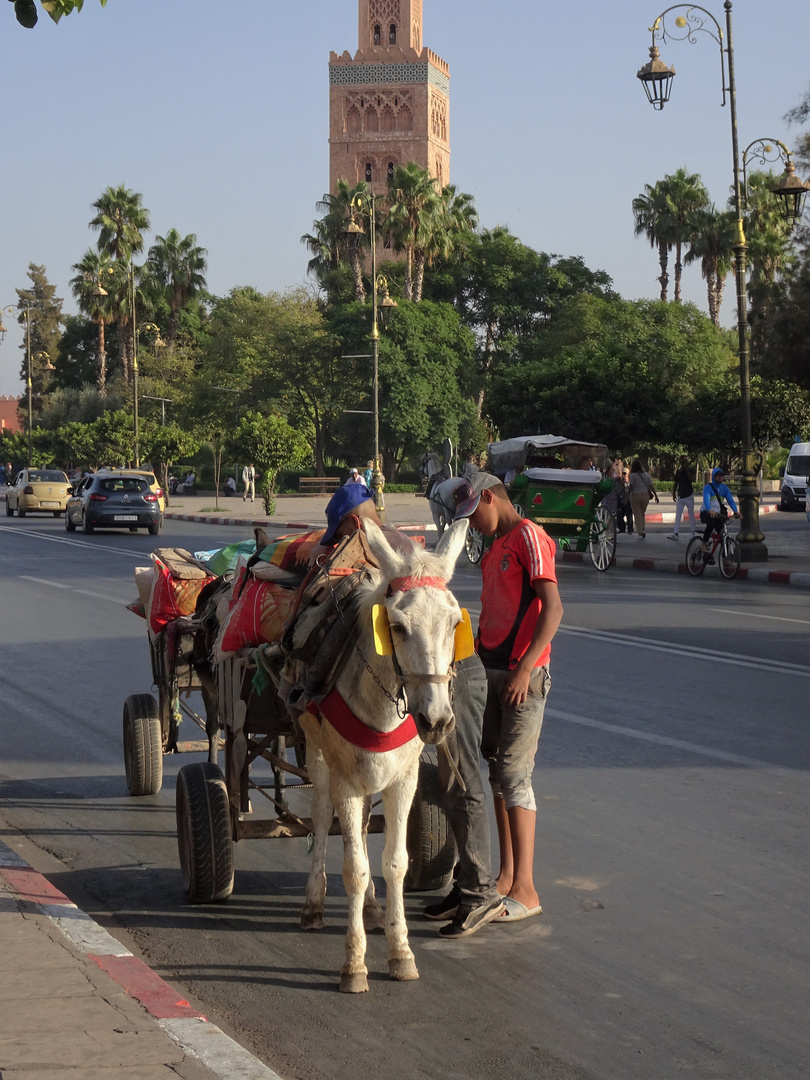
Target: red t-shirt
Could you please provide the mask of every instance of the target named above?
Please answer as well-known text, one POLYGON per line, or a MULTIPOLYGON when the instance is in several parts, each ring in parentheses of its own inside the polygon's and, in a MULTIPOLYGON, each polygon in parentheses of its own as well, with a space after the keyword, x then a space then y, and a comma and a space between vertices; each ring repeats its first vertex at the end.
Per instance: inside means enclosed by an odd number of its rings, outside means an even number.
MULTIPOLYGON (((495 540, 483 557, 481 564, 483 580, 479 626, 479 655, 485 667, 505 670, 514 668, 530 643, 542 604, 533 587, 535 580, 557 581, 555 565, 555 543, 542 528, 525 518, 521 524, 495 540)), ((551 649, 549 644, 535 663, 535 668, 548 663, 551 649)))

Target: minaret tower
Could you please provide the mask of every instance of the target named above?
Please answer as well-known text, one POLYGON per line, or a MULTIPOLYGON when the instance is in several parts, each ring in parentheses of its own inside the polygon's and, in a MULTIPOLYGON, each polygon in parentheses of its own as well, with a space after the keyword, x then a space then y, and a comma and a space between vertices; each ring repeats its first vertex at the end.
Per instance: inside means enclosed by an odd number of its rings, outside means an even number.
POLYGON ((395 166, 414 161, 432 174, 442 187, 449 183, 449 65, 422 44, 422 0, 359 0, 359 43, 356 55, 331 53, 329 65, 330 99, 330 193, 336 190, 337 179, 345 179, 352 186, 364 179, 380 194, 395 166))

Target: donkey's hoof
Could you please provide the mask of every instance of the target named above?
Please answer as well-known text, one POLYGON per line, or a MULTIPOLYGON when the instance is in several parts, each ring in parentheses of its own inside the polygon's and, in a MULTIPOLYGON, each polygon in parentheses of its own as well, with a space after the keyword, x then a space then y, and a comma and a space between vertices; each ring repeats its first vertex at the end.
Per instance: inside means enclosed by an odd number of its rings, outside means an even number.
POLYGON ((370 932, 384 929, 384 915, 381 905, 375 901, 375 902, 364 905, 363 912, 363 920, 365 932, 370 932))
POLYGON ((389 961, 389 976, 392 980, 401 981, 408 981, 417 980, 419 976, 414 960, 411 956, 410 958, 393 959, 389 961))
POLYGON ((300 926, 302 930, 314 929, 319 930, 324 928, 323 911, 313 911, 304 910, 301 915, 300 926))
POLYGON ((339 991, 343 993, 359 993, 368 992, 369 988, 366 973, 362 972, 349 972, 347 973, 341 973, 339 991))

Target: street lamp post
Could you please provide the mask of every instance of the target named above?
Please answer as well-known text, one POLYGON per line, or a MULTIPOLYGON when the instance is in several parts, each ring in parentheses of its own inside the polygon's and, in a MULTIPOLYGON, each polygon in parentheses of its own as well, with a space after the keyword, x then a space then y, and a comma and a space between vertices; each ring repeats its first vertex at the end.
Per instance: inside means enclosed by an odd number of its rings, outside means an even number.
POLYGON ((358 192, 351 201, 352 217, 344 232, 350 247, 356 247, 365 233, 363 227, 355 221, 354 208, 362 209, 364 202, 369 211, 371 259, 372 301, 372 327, 371 332, 373 371, 373 402, 374 456, 372 488, 376 510, 384 511, 383 482, 379 443, 379 325, 386 326, 392 309, 398 305, 389 296, 387 279, 377 274, 376 204, 381 197, 370 192, 358 192))
POLYGON ((802 214, 807 193, 810 188, 810 183, 801 181, 795 174, 795 166, 792 160, 792 153, 785 144, 778 139, 769 139, 761 138, 753 141, 743 150, 742 161, 742 194, 744 204, 747 208, 748 189, 747 180, 747 169, 749 160, 756 158, 762 165, 781 161, 786 173, 771 190, 783 203, 783 216, 791 228, 796 226, 802 214))
MULTIPOLYGON (((697 5, 678 4, 666 9, 651 26, 652 42, 649 62, 636 73, 652 106, 659 111, 668 102, 675 71, 659 59, 658 42, 687 40, 696 44, 698 32, 705 32, 720 46, 722 105, 729 99, 732 140, 734 204, 736 215, 735 266, 739 365, 740 369, 743 480, 740 489, 741 526, 738 537, 743 559, 750 561, 767 561, 768 554, 759 523, 759 497, 752 439, 749 359, 748 348, 746 297, 746 242, 743 225, 743 190, 739 156, 732 22, 732 0, 725 0, 726 32, 711 12, 697 5), (667 22, 667 15, 676 10, 685 11, 673 19, 674 27, 667 22)), ((787 209, 788 194, 784 196, 787 209)))

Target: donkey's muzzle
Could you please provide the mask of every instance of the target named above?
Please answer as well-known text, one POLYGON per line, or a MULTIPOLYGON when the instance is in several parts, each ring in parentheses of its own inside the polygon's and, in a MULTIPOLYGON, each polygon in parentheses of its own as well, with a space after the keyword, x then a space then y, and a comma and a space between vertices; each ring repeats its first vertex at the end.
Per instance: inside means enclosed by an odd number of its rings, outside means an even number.
POLYGON ((435 720, 419 712, 415 712, 414 719, 418 733, 424 744, 439 744, 453 731, 455 724, 455 718, 452 712, 435 720))

